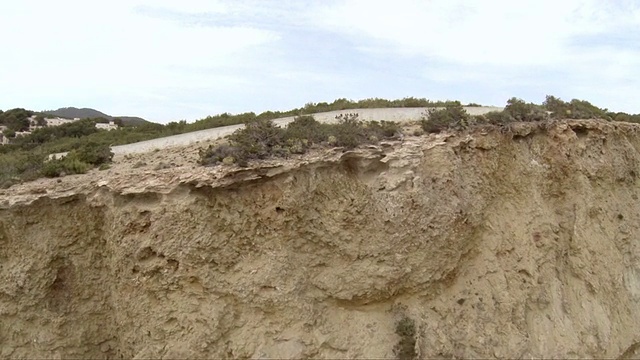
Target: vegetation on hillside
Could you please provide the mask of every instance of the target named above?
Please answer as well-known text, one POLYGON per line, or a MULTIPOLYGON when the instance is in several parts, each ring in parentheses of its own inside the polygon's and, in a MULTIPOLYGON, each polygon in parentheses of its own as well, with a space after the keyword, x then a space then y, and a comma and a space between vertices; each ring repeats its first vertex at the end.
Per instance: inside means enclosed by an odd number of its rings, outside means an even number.
POLYGON ((124 116, 119 116, 117 117, 111 116, 97 110, 89 108, 83 108, 68 107, 55 110, 42 111, 42 113, 47 116, 54 116, 69 119, 73 119, 77 118, 82 119, 90 118, 97 119, 104 119, 103 122, 114 121, 120 126, 137 126, 149 122, 146 120, 138 117, 124 116))
POLYGON ((28 130, 30 125, 29 117, 30 117, 35 113, 21 108, 15 108, 17 109, 12 109, 5 112, 0 111, 0 125, 5 126, 12 133, 8 134, 6 130, 2 133, 9 138, 15 137, 15 132, 24 131, 28 130))
POLYGON ((70 151, 67 155, 59 159, 55 158, 44 162, 41 170, 43 176, 50 177, 56 177, 74 174, 80 174, 85 173, 90 169, 97 166, 110 163, 114 155, 109 146, 90 142, 84 144, 78 148, 70 151))
POLYGON ((31 180, 43 176, 58 176, 86 171, 97 165, 82 155, 89 148, 107 149, 111 146, 131 143, 194 131, 235 124, 249 124, 245 133, 241 131, 231 136, 229 145, 225 148, 211 148, 203 151, 202 164, 216 164, 224 161, 242 164, 251 159, 259 159, 270 156, 286 156, 307 151, 310 147, 326 145, 352 148, 360 144, 374 143, 381 139, 395 136, 399 125, 388 122, 374 123, 362 123, 354 114, 343 116, 337 125, 321 124, 308 115, 321 112, 362 108, 411 107, 425 107, 433 109, 425 112, 422 126, 426 132, 438 132, 451 129, 464 129, 477 124, 502 125, 518 121, 538 121, 550 118, 599 118, 615 121, 640 122, 640 114, 615 113, 597 107, 586 101, 574 99, 567 102, 553 96, 547 96, 542 104, 527 103, 517 98, 512 98, 508 100, 504 111, 490 113, 480 116, 470 116, 465 112, 461 103, 456 101, 434 101, 416 98, 406 98, 397 100, 371 99, 356 101, 338 99, 330 103, 310 103, 301 108, 283 112, 277 111, 268 111, 257 115, 252 112, 233 115, 226 113, 208 117, 191 123, 184 121, 171 122, 165 125, 146 122, 109 131, 95 129, 95 123, 109 121, 104 116, 86 119, 55 127, 40 128, 25 136, 16 136, 16 132, 28 129, 30 116, 36 115, 34 119, 39 125, 44 125, 46 114, 22 109, 0 111, 0 124, 3 128, 3 136, 10 139, 10 144, 0 146, 0 186, 5 187, 18 182, 31 180), (284 129, 276 127, 269 120, 295 115, 296 120, 284 129), (60 159, 45 166, 49 153, 71 152, 71 156, 64 162, 60 159))
POLYGON ((314 146, 328 145, 352 149, 362 144, 369 144, 378 143, 380 139, 392 138, 400 134, 400 128, 398 124, 393 122, 364 122, 359 120, 357 114, 349 114, 337 117, 339 123, 333 124, 320 123, 309 115, 297 117, 284 128, 277 127, 271 120, 261 120, 253 122, 238 130, 228 137, 229 145, 210 146, 200 152, 200 164, 205 165, 214 165, 220 163, 235 164, 246 167, 248 160, 263 159, 274 157, 286 157, 292 154, 303 154, 314 146))
POLYGON ((444 108, 436 109, 429 109, 423 116, 421 123, 423 130, 429 133, 437 133, 449 129, 455 129, 467 127, 470 117, 459 102, 456 102, 451 104, 447 104, 444 108))

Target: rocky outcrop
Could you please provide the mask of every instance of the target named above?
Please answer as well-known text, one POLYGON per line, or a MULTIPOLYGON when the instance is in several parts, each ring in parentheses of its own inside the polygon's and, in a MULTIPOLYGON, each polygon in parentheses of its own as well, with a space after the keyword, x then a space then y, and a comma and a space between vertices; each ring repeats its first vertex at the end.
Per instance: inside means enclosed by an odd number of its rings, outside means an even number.
POLYGON ((406 137, 404 141, 348 152, 330 149, 305 158, 267 162, 250 169, 215 168, 172 169, 160 174, 142 172, 134 176, 106 178, 71 188, 53 181, 41 183, 42 189, 16 187, 0 194, 0 358, 392 358, 401 352, 423 358, 635 357, 640 341, 640 213, 639 209, 640 139, 636 125, 595 121, 572 121, 547 125, 523 124, 509 129, 425 137, 406 137))

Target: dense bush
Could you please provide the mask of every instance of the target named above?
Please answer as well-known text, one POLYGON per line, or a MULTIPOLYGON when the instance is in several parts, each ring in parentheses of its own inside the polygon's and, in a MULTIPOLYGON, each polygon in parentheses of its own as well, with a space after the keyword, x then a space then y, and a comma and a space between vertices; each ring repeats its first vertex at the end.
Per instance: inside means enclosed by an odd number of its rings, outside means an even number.
POLYGON ((379 138, 392 138, 396 136, 401 134, 401 128, 399 124, 395 122, 391 121, 372 121, 367 124, 368 129, 371 133, 379 138))
POLYGON ((82 174, 94 167, 104 165, 110 163, 114 155, 109 146, 95 143, 82 144, 80 148, 70 151, 67 155, 59 159, 54 158, 43 163, 41 171, 42 175, 49 177, 56 177, 74 174, 82 174))
MULTIPOLYGON (((113 154, 108 146, 94 143, 87 143, 79 146, 78 149, 70 150, 67 156, 57 159, 47 160, 49 152, 38 147, 31 150, 23 150, 14 146, 12 151, 0 155, 0 187, 5 188, 17 183, 25 181, 30 181, 44 176, 49 177, 55 177, 67 175, 84 173, 95 166, 100 166, 111 162, 113 154)), ((1 147, 3 150, 7 145, 1 147)))
POLYGON ((515 121, 515 120, 510 114, 505 111, 493 111, 487 113, 483 115, 477 116, 478 123, 487 123, 493 125, 503 125, 515 121))
POLYGON ((450 129, 466 127, 470 119, 469 114, 465 111, 460 102, 456 102, 448 105, 441 109, 430 109, 423 116, 421 123, 423 130, 428 133, 438 133, 445 130, 450 129))
POLYGON ((282 147, 284 143, 285 135, 285 130, 275 125, 272 121, 266 120, 261 120, 249 124, 244 128, 235 132, 229 136, 229 140, 238 148, 242 150, 243 154, 246 159, 263 159, 273 155, 281 155, 276 153, 282 151, 282 147))
POLYGON ((640 114, 631 115, 626 113, 620 112, 616 113, 612 113, 608 115, 615 121, 623 122, 627 122, 640 123, 640 114))
POLYGON ((358 119, 358 114, 346 114, 337 116, 339 122, 332 126, 329 136, 333 137, 330 145, 344 147, 347 149, 352 149, 361 144, 369 142, 369 133, 366 129, 362 121, 358 119))
POLYGON ((507 114, 515 121, 524 122, 531 122, 542 121, 548 119, 548 115, 543 107, 531 103, 527 103, 520 99, 513 97, 507 101, 507 104, 504 111, 507 114))
POLYGON ((290 140, 306 140, 309 145, 320 143, 326 140, 327 136, 327 127, 323 124, 317 121, 313 116, 305 115, 296 117, 291 123, 289 123, 286 128, 285 139, 290 140))
POLYGON ((16 136, 16 132, 13 130, 9 128, 3 131, 3 136, 7 137, 9 139, 15 138, 16 136))
MULTIPOLYGON (((36 151, 22 151, 20 150, 9 153, 0 155, 0 187, 5 188, 22 181, 28 181, 36 179, 42 176, 40 172, 41 168, 46 157, 44 154, 36 151)), ((8 145, 0 146, 1 149, 8 145)))
POLYGON ((35 113, 21 108, 16 108, 0 113, 0 125, 8 126, 6 127, 14 132, 21 131, 25 131, 29 129, 30 122, 29 117, 35 113))
POLYGON ((246 166, 248 160, 261 159, 272 157, 286 157, 292 154, 303 154, 314 145, 322 145, 342 147, 346 149, 352 149, 362 144, 377 143, 380 139, 391 138, 399 134, 400 128, 396 123, 388 122, 373 122, 369 123, 360 121, 357 114, 338 115, 336 124, 321 124, 311 116, 303 116, 297 117, 284 128, 277 127, 271 120, 258 120, 235 132, 228 137, 229 145, 211 146, 200 151, 200 164, 205 165, 214 165, 220 163, 235 163, 241 166, 246 166))
POLYGON ((47 177, 59 177, 74 174, 82 174, 87 172, 92 167, 88 163, 81 161, 78 157, 76 153, 69 153, 68 155, 60 159, 56 159, 50 160, 44 163, 41 170, 42 174, 47 177))
POLYGON ((72 154, 80 161, 90 165, 97 166, 107 163, 111 162, 114 155, 109 146, 108 145, 100 144, 93 142, 88 143, 84 144, 79 148, 70 152, 72 154))
POLYGON ((547 95, 545 100, 543 103, 543 107, 550 112, 552 117, 560 119, 600 119, 613 120, 606 109, 601 109, 591 104, 590 102, 582 100, 574 99, 567 103, 559 98, 554 97, 556 96, 547 95))

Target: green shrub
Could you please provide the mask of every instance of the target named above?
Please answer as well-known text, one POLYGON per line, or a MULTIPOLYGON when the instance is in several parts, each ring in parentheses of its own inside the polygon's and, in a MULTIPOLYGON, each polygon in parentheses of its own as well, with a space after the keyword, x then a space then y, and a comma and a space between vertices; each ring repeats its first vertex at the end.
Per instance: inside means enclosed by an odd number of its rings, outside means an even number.
POLYGON ((13 130, 9 128, 8 128, 3 131, 3 135, 8 138, 11 139, 16 137, 16 132, 13 130))
POLYGON ((363 122, 358 119, 358 114, 355 113, 351 114, 342 114, 335 117, 339 122, 333 125, 330 132, 336 139, 335 146, 343 147, 347 149, 352 149, 361 144, 368 142, 368 134, 364 126, 363 122))
POLYGON ((516 121, 515 120, 510 114, 504 111, 492 111, 483 115, 487 122, 488 123, 494 125, 501 125, 506 124, 512 122, 516 121))
POLYGON ((376 121, 364 122, 360 120, 358 113, 351 113, 349 114, 342 114, 336 117, 339 123, 328 126, 326 132, 329 136, 333 136, 334 140, 331 145, 343 147, 347 149, 352 149, 362 144, 375 143, 384 138, 393 138, 401 133, 401 129, 399 124, 391 121, 376 121))
POLYGON ((415 349, 416 341, 416 329, 414 320, 405 315, 396 323, 395 333, 399 336, 400 339, 393 349, 397 359, 417 359, 417 353, 415 349))
POLYGON ((224 145, 214 146, 210 145, 207 149, 201 149, 199 152, 200 159, 199 162, 202 165, 215 165, 224 161, 225 158, 233 158, 237 164, 246 164, 246 158, 244 153, 237 147, 228 145, 224 145))
POLYGON ((532 122, 546 120, 548 116, 544 108, 540 106, 531 103, 527 103, 520 99, 513 97, 507 101, 507 104, 504 111, 507 114, 516 121, 527 122, 532 122))
POLYGON ((342 147, 346 149, 352 149, 362 144, 377 143, 379 139, 394 137, 400 133, 400 128, 398 124, 389 121, 365 123, 359 120, 357 114, 343 114, 336 117, 338 124, 321 124, 311 116, 301 116, 297 117, 283 129, 276 126, 269 120, 258 120, 235 132, 228 137, 229 145, 210 146, 206 149, 201 149, 199 164, 204 165, 215 165, 221 163, 246 166, 248 160, 259 159, 270 157, 286 157, 292 154, 305 154, 313 144, 342 147))
POLYGON ((367 127, 370 133, 380 138, 391 138, 395 137, 401 133, 401 128, 399 124, 395 122, 391 121, 372 121, 367 123, 367 127))
MULTIPOLYGON (((3 154, 0 155, 0 182, 4 188, 22 181, 30 181, 42 176, 40 172, 45 156, 41 153, 37 151, 23 151, 18 150, 3 154)), ((5 145, 0 147, 1 148, 9 145, 5 145)))
POLYGON ((285 139, 285 130, 277 126, 271 120, 260 120, 255 122, 248 124, 242 129, 238 130, 228 137, 230 141, 235 147, 237 147, 246 159, 263 159, 268 157, 284 145, 285 139))
POLYGON ((24 145, 8 145, 0 146, 4 153, 0 152, 0 183, 5 187, 21 182, 34 180, 43 176, 48 177, 57 177, 72 174, 84 173, 93 167, 107 164, 111 161, 113 154, 108 146, 90 142, 84 139, 75 139, 71 144, 78 148, 70 150, 67 156, 61 159, 47 160, 48 154, 59 151, 51 151, 52 148, 43 145, 24 148, 24 145))
POLYGON ((551 116, 555 118, 562 119, 566 118, 571 119, 600 119, 613 120, 606 109, 601 109, 584 100, 573 99, 568 103, 554 96, 547 95, 543 105, 544 108, 552 113, 551 116))
POLYGON ((70 153, 63 158, 50 160, 44 163, 41 171, 44 176, 49 177, 59 177, 74 174, 83 174, 93 167, 89 164, 80 160, 75 154, 70 153))
POLYGON ((421 122, 423 130, 428 133, 438 133, 448 129, 466 127, 471 118, 459 102, 445 106, 443 109, 430 109, 425 115, 424 113, 421 122))
POLYGON ((317 144, 326 141, 327 136, 326 131, 327 127, 323 124, 317 121, 313 116, 306 115, 296 117, 291 123, 286 125, 285 138, 287 140, 293 139, 302 140, 307 140, 308 145, 317 144))
POLYGON ((111 162, 114 155, 109 146, 93 142, 89 142, 80 146, 77 150, 73 150, 79 160, 85 163, 96 166, 107 163, 111 162))

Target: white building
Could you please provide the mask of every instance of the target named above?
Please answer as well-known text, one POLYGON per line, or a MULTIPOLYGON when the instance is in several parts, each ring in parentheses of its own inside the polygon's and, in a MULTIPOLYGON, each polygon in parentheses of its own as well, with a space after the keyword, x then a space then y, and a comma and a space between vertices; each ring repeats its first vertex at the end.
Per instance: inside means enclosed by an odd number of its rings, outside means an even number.
POLYGON ((109 121, 109 123, 108 124, 102 123, 97 123, 95 124, 96 128, 101 129, 108 130, 108 131, 117 129, 118 127, 119 126, 115 124, 114 121, 109 121))
POLYGON ((48 118, 44 120, 46 120, 47 126, 57 126, 69 123, 76 121, 76 120, 67 119, 59 118, 48 118))

